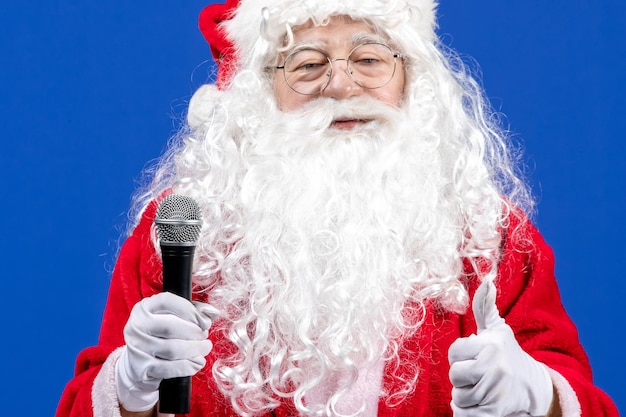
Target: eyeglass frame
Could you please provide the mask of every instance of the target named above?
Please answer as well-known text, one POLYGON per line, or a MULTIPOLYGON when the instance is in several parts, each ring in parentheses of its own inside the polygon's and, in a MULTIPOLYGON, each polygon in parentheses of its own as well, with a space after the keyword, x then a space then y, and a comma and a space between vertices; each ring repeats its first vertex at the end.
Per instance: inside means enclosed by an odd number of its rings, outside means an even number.
POLYGON ((399 52, 395 52, 390 46, 382 42, 365 42, 357 45, 349 52, 347 58, 337 58, 333 59, 325 52, 319 49, 312 47, 294 50, 285 59, 283 65, 279 66, 270 66, 269 69, 278 70, 282 70, 284 80, 289 88, 296 93, 302 95, 309 96, 322 94, 330 84, 333 74, 333 63, 340 61, 346 61, 346 71, 353 82, 360 87, 365 89, 372 90, 384 87, 392 81, 395 75, 397 67, 397 58, 403 59, 405 55, 399 52), (310 50, 318 52, 325 56, 329 64, 329 71, 327 75, 327 80, 323 87, 318 92, 310 93, 304 93, 297 91, 289 82, 285 70, 285 64, 291 56, 304 50, 310 50), (379 45, 388 49, 392 54, 394 64, 392 73, 388 80, 378 87, 367 87, 362 85, 354 79, 352 73, 350 65, 350 58, 354 51, 366 45, 379 45))

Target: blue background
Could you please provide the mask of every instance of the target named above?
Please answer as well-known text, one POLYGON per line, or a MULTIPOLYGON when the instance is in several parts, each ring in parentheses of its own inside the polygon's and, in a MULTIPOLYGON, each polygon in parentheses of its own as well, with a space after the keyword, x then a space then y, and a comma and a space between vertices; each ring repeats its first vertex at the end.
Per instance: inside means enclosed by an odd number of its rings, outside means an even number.
MULTIPOLYGON (((171 134, 178 128, 191 93, 211 76, 212 66, 209 50, 197 28, 197 15, 206 2, 198 0, 138 2, 116 0, 100 1, 39 0, 3 3, 0 7, 0 112, 2 123, 2 146, 0 150, 0 177, 3 181, 1 258, 2 296, 0 323, 2 346, 2 373, 5 379, 3 415, 53 415, 64 385, 72 377, 75 358, 80 349, 96 343, 111 270, 127 219, 126 211, 144 165, 161 154, 171 134)), ((626 73, 626 3, 622 0, 483 1, 471 2, 444 0, 440 8, 440 32, 447 44, 476 59, 482 70, 485 88, 495 107, 506 115, 510 129, 525 148, 529 172, 539 204, 536 222, 556 252, 558 278, 565 306, 576 323, 594 369, 596 383, 613 397, 621 410, 626 409, 624 391, 623 302, 626 298, 624 274, 626 230, 624 215, 625 156, 624 77, 626 73)))

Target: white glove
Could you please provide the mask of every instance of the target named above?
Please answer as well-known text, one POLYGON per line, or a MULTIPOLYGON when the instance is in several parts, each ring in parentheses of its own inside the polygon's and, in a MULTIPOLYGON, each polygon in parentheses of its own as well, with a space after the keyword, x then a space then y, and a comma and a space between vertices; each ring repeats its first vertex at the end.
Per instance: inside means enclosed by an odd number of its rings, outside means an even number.
POLYGON ((477 335, 457 339, 449 349, 449 361, 450 365, 449 378, 453 385, 451 406, 456 417, 509 416, 545 416, 549 410, 553 397, 553 386, 545 365, 536 361, 519 346, 511 328, 499 314, 495 303, 496 289, 492 281, 484 281, 474 295, 472 306, 478 328, 477 335))
POLYGON ((124 330, 125 345, 116 364, 115 375, 116 390, 120 404, 128 411, 135 412, 148 410, 154 406, 158 399, 158 388, 162 379, 195 375, 206 363, 205 357, 212 350, 212 344, 208 337, 208 330, 219 314, 215 308, 205 303, 193 302, 168 292, 164 292, 141 300, 133 308, 124 330))

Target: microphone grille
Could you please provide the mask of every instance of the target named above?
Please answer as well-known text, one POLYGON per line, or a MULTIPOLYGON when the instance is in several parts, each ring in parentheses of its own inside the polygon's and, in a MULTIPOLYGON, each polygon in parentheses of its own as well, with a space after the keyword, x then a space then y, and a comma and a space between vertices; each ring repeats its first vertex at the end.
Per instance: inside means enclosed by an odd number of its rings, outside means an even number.
POLYGON ((166 245, 184 245, 193 246, 198 239, 202 223, 200 208, 195 200, 189 197, 175 194, 170 194, 163 199, 158 208, 155 222, 160 243, 166 245))

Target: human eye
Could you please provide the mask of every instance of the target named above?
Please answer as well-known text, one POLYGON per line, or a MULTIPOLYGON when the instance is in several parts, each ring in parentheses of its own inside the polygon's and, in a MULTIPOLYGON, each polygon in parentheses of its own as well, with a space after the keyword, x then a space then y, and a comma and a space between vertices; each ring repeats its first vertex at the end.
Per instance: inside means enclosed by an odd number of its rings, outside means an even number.
POLYGON ((386 65, 389 61, 393 59, 393 54, 389 48, 381 44, 363 44, 354 49, 350 56, 350 60, 353 64, 361 66, 373 66, 386 65))
POLYGON ((328 63, 326 56, 319 51, 306 49, 306 50, 297 51, 289 56, 285 64, 285 68, 288 72, 300 74, 305 74, 314 73, 324 70, 328 63))
POLYGON ((304 62, 297 66, 298 67, 294 70, 302 72, 309 71, 313 71, 318 70, 320 66, 324 66, 327 64, 324 62, 304 62))
POLYGON ((363 56, 361 57, 356 57, 356 58, 352 60, 352 62, 363 65, 374 65, 380 63, 381 61, 380 57, 367 56, 363 56))

